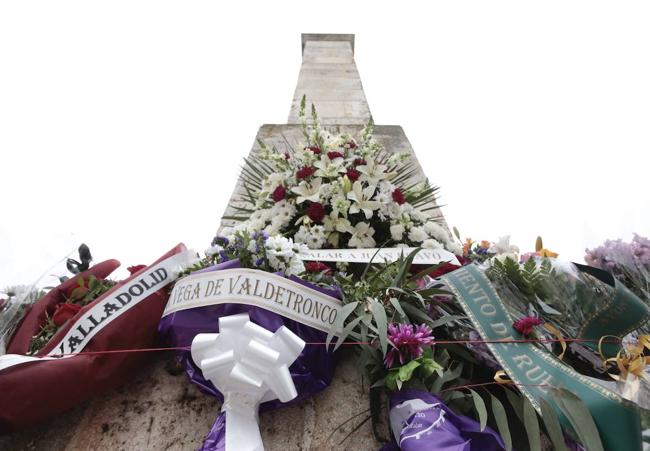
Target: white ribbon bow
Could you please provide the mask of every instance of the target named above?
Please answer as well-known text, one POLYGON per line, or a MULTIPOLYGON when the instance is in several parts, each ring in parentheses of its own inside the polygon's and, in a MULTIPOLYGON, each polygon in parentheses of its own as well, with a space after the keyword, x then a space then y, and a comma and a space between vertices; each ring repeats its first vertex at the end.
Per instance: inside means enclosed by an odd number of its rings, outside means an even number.
POLYGON ((305 345, 304 341, 284 326, 273 333, 251 322, 247 313, 218 318, 220 334, 199 334, 195 336, 191 348, 192 358, 203 374, 225 396, 222 408, 226 415, 226 451, 264 451, 258 422, 258 404, 278 398, 281 402, 288 402, 298 395, 288 367, 297 359, 305 345))

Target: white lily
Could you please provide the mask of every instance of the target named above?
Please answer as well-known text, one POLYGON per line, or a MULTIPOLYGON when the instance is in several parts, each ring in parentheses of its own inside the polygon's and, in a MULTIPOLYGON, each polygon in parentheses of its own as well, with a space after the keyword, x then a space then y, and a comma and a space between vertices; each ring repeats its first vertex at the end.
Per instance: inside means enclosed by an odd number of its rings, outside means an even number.
POLYGON ((358 222, 355 226, 348 244, 350 247, 361 248, 372 248, 377 244, 373 238, 375 231, 368 223, 362 222, 358 222))
POLYGON ((317 161, 312 165, 317 168, 315 175, 319 177, 338 178, 340 173, 345 173, 346 169, 343 167, 344 159, 338 158, 331 160, 326 154, 324 157, 317 161))
POLYGON ((323 222, 326 232, 344 232, 353 233, 354 229, 348 219, 339 216, 337 211, 332 211, 329 215, 324 218, 323 222))
POLYGON ((487 251, 499 255, 505 254, 510 256, 514 255, 513 260, 518 261, 515 254, 519 254, 519 248, 515 245, 510 245, 510 235, 505 235, 507 236, 500 237, 498 241, 491 246, 487 251))
POLYGON ((346 196, 355 203, 350 206, 349 212, 354 214, 362 210, 365 215, 366 219, 370 219, 373 215, 373 211, 378 209, 380 206, 380 202, 370 200, 375 192, 375 185, 370 185, 363 189, 361 182, 357 181, 352 185, 352 190, 346 196))
POLYGON ((386 165, 377 164, 373 159, 368 159, 366 165, 361 165, 356 167, 356 170, 361 173, 359 180, 362 181, 366 181, 371 184, 375 185, 381 181, 389 178, 390 174, 386 173, 387 167, 386 165))
POLYGON ((296 201, 299 204, 305 201, 318 202, 320 199, 320 195, 322 187, 322 178, 316 178, 311 182, 303 181, 296 187, 291 188, 291 192, 298 194, 296 201))

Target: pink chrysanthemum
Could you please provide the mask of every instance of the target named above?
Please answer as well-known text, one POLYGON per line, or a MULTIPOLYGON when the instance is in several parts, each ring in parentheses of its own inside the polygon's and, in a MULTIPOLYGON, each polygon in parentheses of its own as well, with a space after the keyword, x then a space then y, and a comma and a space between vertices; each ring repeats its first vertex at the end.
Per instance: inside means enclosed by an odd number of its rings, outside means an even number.
POLYGON ((414 326, 410 324, 390 324, 388 327, 388 338, 393 346, 387 353, 384 361, 386 368, 391 368, 395 362, 396 357, 399 357, 399 362, 403 364, 410 360, 415 359, 421 356, 423 352, 423 346, 431 345, 433 341, 432 332, 430 328, 424 324, 418 326, 414 326))

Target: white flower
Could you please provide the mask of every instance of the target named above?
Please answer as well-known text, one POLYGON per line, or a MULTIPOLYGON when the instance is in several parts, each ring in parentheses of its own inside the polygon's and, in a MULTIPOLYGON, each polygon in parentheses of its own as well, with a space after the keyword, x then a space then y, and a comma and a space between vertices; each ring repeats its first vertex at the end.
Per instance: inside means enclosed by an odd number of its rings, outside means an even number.
POLYGON ((430 238, 423 241, 421 247, 425 249, 438 249, 443 247, 441 243, 438 241, 434 239, 430 238))
POLYGON ((330 214, 324 217, 324 223, 325 231, 330 232, 336 231, 339 232, 347 232, 352 233, 353 229, 351 225, 350 221, 343 217, 339 217, 338 212, 332 211, 330 214))
POLYGON ((336 158, 332 161, 326 154, 322 158, 314 163, 314 167, 318 168, 314 175, 320 177, 337 178, 341 172, 345 174, 346 170, 343 166, 344 160, 341 158, 336 158))
POLYGON ((362 210, 365 215, 366 219, 370 219, 373 215, 373 211, 379 208, 380 206, 379 202, 370 200, 374 193, 376 186, 370 185, 363 189, 361 182, 357 181, 352 185, 352 190, 347 195, 348 199, 352 200, 355 203, 350 207, 349 212, 354 214, 362 210))
POLYGON ((429 238, 423 227, 412 227, 409 232, 408 239, 414 242, 421 242, 429 238))
POLYGON ((375 185, 379 182, 388 178, 389 174, 386 173, 387 167, 386 165, 377 164, 373 159, 368 159, 366 165, 362 165, 355 167, 361 174, 359 181, 366 181, 371 184, 375 185))
POLYGON ((302 225, 299 229, 294 236, 296 242, 305 244, 308 248, 313 249, 317 249, 322 247, 326 240, 324 231, 324 227, 319 225, 309 226, 302 225))
POLYGON ((446 229, 439 224, 434 221, 426 221, 423 227, 427 234, 441 242, 446 243, 452 239, 446 229))
POLYGON ((288 276, 294 275, 298 275, 305 271, 305 267, 303 261, 299 258, 295 257, 290 260, 290 261, 287 268, 286 267, 285 274, 288 276))
POLYGON ((280 185, 284 185, 287 178, 287 174, 281 172, 277 172, 271 174, 264 180, 261 192, 264 193, 271 193, 280 185))
POLYGON ((369 223, 360 222, 355 225, 354 230, 348 244, 350 247, 363 248, 370 248, 376 245, 374 238, 372 238, 375 232, 374 228, 370 227, 369 223))
POLYGON ((294 255, 293 246, 293 240, 278 235, 276 236, 272 236, 267 239, 265 243, 265 247, 267 251, 267 256, 270 256, 286 258, 290 258, 294 255))
POLYGON ((462 248, 460 244, 454 241, 451 242, 447 243, 446 242, 445 248, 451 252, 456 255, 462 255, 462 248))
POLYGON ((332 210, 347 217, 351 202, 342 195, 336 195, 331 198, 330 203, 332 207, 332 210))
MULTIPOLYGON (((500 237, 498 241, 491 246, 488 250, 488 252, 498 254, 496 255, 507 254, 515 254, 519 253, 519 248, 514 245, 510 245, 510 235, 505 235, 507 236, 500 237)), ((518 259, 515 257, 515 262, 518 259)))
POLYGON ((403 236, 405 229, 404 225, 400 224, 395 224, 390 226, 390 231, 392 239, 396 241, 401 241, 403 238, 403 236))
POLYGON ((303 180, 300 184, 296 187, 291 188, 291 191, 299 195, 296 201, 299 204, 305 201, 318 202, 320 199, 320 195, 322 182, 322 178, 315 178, 311 183, 303 180))
POLYGON ((210 247, 205 250, 205 255, 209 257, 210 257, 224 250, 225 249, 221 246, 219 245, 215 245, 210 247))

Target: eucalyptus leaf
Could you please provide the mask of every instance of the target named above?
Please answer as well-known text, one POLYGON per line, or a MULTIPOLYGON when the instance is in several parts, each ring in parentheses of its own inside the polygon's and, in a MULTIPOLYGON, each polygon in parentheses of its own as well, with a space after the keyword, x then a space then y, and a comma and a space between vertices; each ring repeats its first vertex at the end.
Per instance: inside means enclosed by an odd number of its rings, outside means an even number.
POLYGON ((469 389, 473 399, 474 405, 478 414, 479 418, 480 426, 480 430, 483 431, 487 425, 488 415, 486 406, 484 401, 480 395, 473 389, 469 389))
POLYGON ((339 312, 339 315, 337 315, 335 323, 333 324, 328 333, 326 340, 326 348, 329 348, 331 341, 334 336, 335 331, 343 329, 343 325, 348 316, 354 311, 359 303, 358 301, 355 301, 344 305, 339 312))
POLYGON ((523 402, 523 413, 524 423, 530 448, 530 451, 541 451, 540 432, 537 414, 531 402, 526 397, 523 402))
POLYGON ((545 399, 541 398, 539 400, 541 410, 541 414, 547 434, 551 441, 556 451, 567 451, 561 426, 557 415, 554 410, 545 399))
POLYGON ((604 450, 599 433, 592 416, 585 404, 581 399, 571 392, 565 389, 553 389, 552 394, 553 398, 560 409, 569 421, 577 435, 583 446, 590 451, 602 451, 604 450))
POLYGON ((373 316, 375 322, 382 352, 383 355, 386 355, 388 349, 387 328, 387 318, 384 306, 380 303, 373 299, 369 306, 371 312, 373 316))
POLYGON ((491 404, 493 413, 497 426, 498 431, 504 441, 505 447, 507 451, 512 451, 512 439, 510 433, 506 412, 502 404, 496 396, 490 394, 491 398, 491 404))

